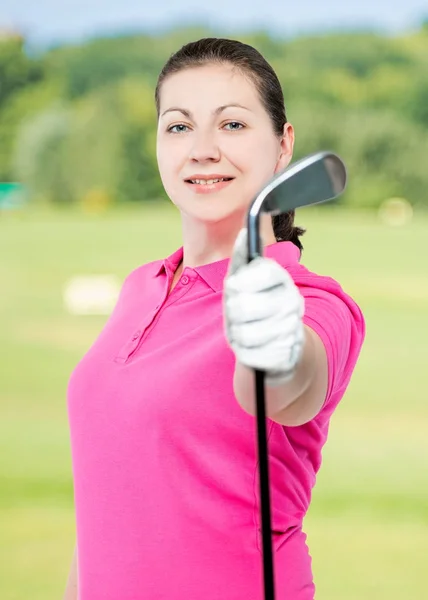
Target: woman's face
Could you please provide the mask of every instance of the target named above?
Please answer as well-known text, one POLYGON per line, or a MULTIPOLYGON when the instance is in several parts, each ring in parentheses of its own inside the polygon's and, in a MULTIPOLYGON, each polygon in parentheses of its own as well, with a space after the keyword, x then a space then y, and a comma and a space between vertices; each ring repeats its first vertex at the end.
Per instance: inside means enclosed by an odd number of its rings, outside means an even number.
POLYGON ((218 222, 232 216, 245 215, 253 198, 274 173, 286 167, 291 160, 294 141, 293 127, 287 123, 282 140, 275 135, 270 118, 262 104, 257 90, 251 80, 229 65, 210 65, 190 68, 168 76, 162 84, 160 98, 160 113, 157 135, 157 157, 161 179, 169 197, 182 213, 200 221, 218 222), (224 179, 218 182, 212 180, 224 179))

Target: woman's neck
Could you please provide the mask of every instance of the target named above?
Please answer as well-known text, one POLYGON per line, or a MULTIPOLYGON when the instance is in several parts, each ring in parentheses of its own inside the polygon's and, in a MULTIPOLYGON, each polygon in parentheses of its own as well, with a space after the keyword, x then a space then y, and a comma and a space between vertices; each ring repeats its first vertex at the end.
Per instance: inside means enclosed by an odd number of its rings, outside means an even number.
MULTIPOLYGON (((236 239, 241 228, 246 226, 245 220, 230 222, 226 225, 222 223, 206 225, 189 221, 183 218, 182 223, 183 245, 183 261, 179 268, 184 269, 187 265, 192 268, 219 261, 231 257, 236 239)), ((264 246, 275 243, 276 239, 273 231, 272 222, 270 215, 261 215, 261 235, 264 246)))

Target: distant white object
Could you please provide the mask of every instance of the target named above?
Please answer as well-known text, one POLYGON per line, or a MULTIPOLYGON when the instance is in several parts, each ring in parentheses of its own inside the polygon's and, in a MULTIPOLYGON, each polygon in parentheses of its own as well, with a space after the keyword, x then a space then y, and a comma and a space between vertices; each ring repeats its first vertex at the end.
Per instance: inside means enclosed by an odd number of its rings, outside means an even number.
POLYGON ((79 315, 107 315, 111 313, 117 301, 120 290, 120 283, 117 277, 113 275, 94 275, 90 276, 76 276, 72 278, 65 284, 63 292, 63 298, 66 309, 72 314, 79 315))
POLYGON ((411 204, 405 199, 396 197, 384 201, 379 208, 379 216, 382 222, 390 226, 398 227, 409 223, 413 217, 413 209, 411 204))

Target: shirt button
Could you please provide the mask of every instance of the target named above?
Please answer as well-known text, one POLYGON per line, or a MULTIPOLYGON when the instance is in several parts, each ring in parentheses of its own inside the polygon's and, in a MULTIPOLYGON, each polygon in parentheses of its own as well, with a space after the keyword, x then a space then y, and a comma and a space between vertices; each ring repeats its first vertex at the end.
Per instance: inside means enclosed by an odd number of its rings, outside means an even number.
POLYGON ((137 332, 136 331, 132 337, 132 341, 136 341, 140 336, 141 333, 142 332, 138 331, 137 332))
POLYGON ((183 276, 181 279, 182 284, 187 285, 189 282, 189 277, 187 276, 183 276))

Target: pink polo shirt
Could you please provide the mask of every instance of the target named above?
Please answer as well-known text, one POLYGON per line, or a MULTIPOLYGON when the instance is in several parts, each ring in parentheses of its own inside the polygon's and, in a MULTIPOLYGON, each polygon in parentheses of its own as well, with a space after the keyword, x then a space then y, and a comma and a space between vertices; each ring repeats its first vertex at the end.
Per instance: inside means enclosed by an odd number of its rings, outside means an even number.
MULTIPOLYGON (((229 259, 195 268, 186 268, 169 297, 166 292, 183 254, 182 247, 168 258, 140 266, 126 278, 118 302, 100 335, 73 372, 69 383, 68 403, 75 492, 80 600, 262 600, 263 594, 256 431, 256 421, 239 406, 233 394, 234 355, 224 338, 222 292, 229 259)), ((288 269, 305 298, 306 310, 305 322, 321 336, 327 350, 329 369, 328 395, 324 407, 314 419, 300 427, 284 427, 268 419, 275 580, 277 600, 314 600, 310 557, 302 527, 321 460, 321 450, 326 440, 330 416, 346 390, 363 341, 365 323, 358 307, 333 279, 314 274, 299 263, 299 250, 289 241, 266 246, 264 253, 288 269)))

